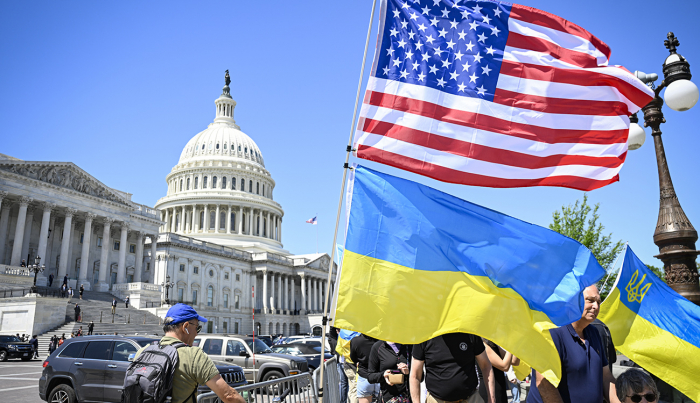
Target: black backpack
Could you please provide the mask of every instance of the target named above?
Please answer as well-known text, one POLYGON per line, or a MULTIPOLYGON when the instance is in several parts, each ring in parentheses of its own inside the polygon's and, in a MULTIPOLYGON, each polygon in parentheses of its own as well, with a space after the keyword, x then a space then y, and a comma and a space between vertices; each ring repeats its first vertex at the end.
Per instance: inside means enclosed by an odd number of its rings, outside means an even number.
MULTIPOLYGON (((160 343, 148 346, 128 367, 124 380, 121 403, 164 403, 167 397, 172 396, 174 373, 179 361, 177 349, 187 345, 181 342, 161 347, 160 343)), ((196 388, 187 400, 191 398, 194 403, 196 388)))

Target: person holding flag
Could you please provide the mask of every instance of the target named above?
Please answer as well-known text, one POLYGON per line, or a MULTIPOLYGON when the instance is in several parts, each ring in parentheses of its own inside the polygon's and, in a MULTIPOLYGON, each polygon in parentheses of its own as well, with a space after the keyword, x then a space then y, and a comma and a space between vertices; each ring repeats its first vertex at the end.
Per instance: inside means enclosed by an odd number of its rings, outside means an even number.
POLYGON ((602 340, 598 332, 592 324, 599 314, 601 299, 596 285, 591 285, 583 290, 584 308, 581 319, 571 324, 550 330, 561 361, 562 379, 556 388, 537 371, 533 369, 531 388, 526 403, 600 403, 604 399, 610 403, 619 403, 615 387, 615 379, 609 369, 602 340))

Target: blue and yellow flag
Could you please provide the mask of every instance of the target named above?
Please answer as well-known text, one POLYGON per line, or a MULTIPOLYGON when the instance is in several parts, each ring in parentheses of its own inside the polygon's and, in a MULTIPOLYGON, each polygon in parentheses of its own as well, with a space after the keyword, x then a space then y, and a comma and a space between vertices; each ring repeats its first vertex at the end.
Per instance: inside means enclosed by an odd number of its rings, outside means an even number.
POLYGON ((700 308, 677 293, 656 276, 628 247, 623 264, 613 290, 601 306, 599 317, 609 328, 616 348, 636 363, 677 389, 695 401, 700 403, 700 308))
POLYGON ((354 171, 347 201, 350 207, 344 257, 338 287, 335 326, 364 333, 382 340, 411 344, 419 343, 445 333, 468 332, 490 339, 534 367, 555 385, 559 382, 561 372, 559 358, 548 329, 580 319, 583 305, 582 290, 602 278, 605 272, 588 249, 576 241, 548 229, 533 225, 460 199, 420 184, 358 166, 354 171))
POLYGON ((352 363, 352 360, 350 358, 350 340, 355 337, 360 335, 360 333, 346 330, 339 329, 338 341, 336 347, 336 352, 344 357, 345 357, 346 362, 352 363))

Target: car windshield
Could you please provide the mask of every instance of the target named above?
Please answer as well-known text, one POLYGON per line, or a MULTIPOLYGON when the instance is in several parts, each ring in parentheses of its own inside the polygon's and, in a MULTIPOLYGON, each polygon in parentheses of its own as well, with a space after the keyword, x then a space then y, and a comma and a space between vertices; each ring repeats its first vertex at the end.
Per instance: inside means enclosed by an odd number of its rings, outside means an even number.
POLYGON ((21 340, 15 336, 0 336, 0 342, 21 342, 21 340))
POLYGON ((246 342, 251 350, 253 350, 254 354, 267 353, 271 353, 272 351, 264 342, 259 339, 255 338, 257 339, 252 339, 246 342))

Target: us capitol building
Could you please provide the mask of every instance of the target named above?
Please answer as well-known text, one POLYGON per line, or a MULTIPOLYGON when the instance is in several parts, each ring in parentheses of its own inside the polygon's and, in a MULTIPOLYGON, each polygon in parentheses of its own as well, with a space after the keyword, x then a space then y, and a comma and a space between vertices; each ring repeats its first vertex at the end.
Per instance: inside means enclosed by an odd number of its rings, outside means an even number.
POLYGON ((265 166, 262 152, 251 138, 241 131, 234 118, 235 103, 230 94, 228 70, 223 93, 215 102, 215 120, 185 144, 178 162, 166 177, 167 193, 153 208, 132 202, 131 194, 108 187, 72 163, 27 161, 0 154, 0 269, 0 276, 18 271, 22 261, 39 256, 46 269, 39 277, 38 284, 45 285, 49 274, 55 275, 54 287, 66 276, 75 290, 82 284, 88 290, 108 292, 121 298, 129 296, 134 306, 144 308, 165 299, 167 283, 170 301, 190 304, 207 319, 206 332, 253 333, 279 333, 290 335, 309 332, 320 325, 330 262, 328 254, 293 255, 282 247, 284 209, 273 199, 275 182, 265 166))

